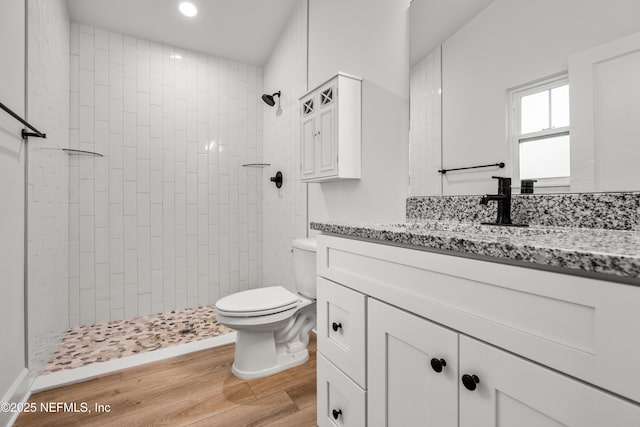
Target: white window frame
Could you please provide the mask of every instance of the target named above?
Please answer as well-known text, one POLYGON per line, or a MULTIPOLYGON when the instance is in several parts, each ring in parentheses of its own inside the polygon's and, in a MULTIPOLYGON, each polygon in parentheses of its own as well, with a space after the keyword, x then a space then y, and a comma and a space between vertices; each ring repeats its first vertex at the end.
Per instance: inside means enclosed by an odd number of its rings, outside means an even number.
MULTIPOLYGON (((520 134, 521 124, 521 99, 528 95, 570 84, 567 71, 559 74, 511 89, 509 99, 509 149, 512 168, 511 175, 515 178, 513 188, 520 188, 520 183, 519 156, 520 148, 519 144, 524 141, 528 141, 556 136, 570 135, 570 126, 555 128, 551 128, 541 131, 524 134, 520 134)), ((570 181, 570 176, 565 177, 539 178, 535 184, 536 192, 565 192, 569 191, 570 181)), ((550 122, 551 125, 551 107, 549 111, 550 117, 550 122)))

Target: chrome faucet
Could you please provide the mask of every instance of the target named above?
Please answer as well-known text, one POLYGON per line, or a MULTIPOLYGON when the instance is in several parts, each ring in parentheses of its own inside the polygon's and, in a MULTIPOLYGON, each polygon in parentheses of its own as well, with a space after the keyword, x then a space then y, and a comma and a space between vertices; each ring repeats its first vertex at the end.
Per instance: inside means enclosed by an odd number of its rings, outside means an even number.
POLYGON ((482 205, 488 205, 488 202, 493 201, 497 201, 497 215, 496 222, 492 223, 481 223, 487 225, 496 225, 519 226, 525 226, 527 225, 513 224, 511 218, 511 203, 512 199, 511 184, 511 178, 507 177, 502 177, 495 176, 491 177, 498 180, 498 194, 492 195, 483 195, 479 203, 482 205))

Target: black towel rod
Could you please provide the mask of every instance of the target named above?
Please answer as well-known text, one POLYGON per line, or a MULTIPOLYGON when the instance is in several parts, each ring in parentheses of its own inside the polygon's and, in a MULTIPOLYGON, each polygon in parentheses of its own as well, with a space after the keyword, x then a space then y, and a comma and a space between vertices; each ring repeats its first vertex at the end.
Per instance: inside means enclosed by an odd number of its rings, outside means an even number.
POLYGON ((438 173, 445 174, 450 171, 455 171, 472 169, 490 167, 497 167, 502 168, 506 167, 504 162, 500 162, 500 163, 491 164, 475 166, 458 168, 446 169, 442 169, 437 171, 440 172, 438 173))
POLYGON ((82 150, 74 149, 70 149, 65 148, 61 149, 68 154, 73 155, 87 155, 100 157, 104 157, 104 155, 96 152, 82 150))
POLYGON ((243 164, 240 166, 245 167, 251 167, 262 168, 272 165, 268 163, 246 163, 248 164, 243 164))
POLYGON ((46 134, 41 132, 33 126, 19 116, 5 105, 0 102, 0 107, 6 112, 25 126, 32 130, 34 132, 29 132, 25 129, 22 129, 21 135, 24 140, 27 140, 28 137, 33 137, 46 138, 46 134))

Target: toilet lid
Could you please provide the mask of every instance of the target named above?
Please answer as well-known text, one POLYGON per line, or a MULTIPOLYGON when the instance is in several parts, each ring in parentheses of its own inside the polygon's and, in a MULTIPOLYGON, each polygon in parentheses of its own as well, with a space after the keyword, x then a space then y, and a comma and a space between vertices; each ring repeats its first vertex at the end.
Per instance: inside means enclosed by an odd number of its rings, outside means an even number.
POLYGON ((216 304, 216 308, 220 311, 230 313, 256 313, 278 309, 290 308, 298 303, 299 297, 295 294, 280 286, 259 288, 236 293, 220 299, 216 304))

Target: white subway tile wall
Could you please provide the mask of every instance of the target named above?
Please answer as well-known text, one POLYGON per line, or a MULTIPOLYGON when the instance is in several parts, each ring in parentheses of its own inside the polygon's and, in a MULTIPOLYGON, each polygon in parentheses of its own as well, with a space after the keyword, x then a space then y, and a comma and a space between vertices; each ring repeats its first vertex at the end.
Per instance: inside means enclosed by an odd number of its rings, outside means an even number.
POLYGON ((70 288, 70 326, 78 326, 215 303, 221 296, 262 285, 263 173, 260 169, 240 167, 243 163, 262 162, 262 69, 87 26, 71 23, 70 148, 99 152, 106 157, 72 157, 69 170, 70 222, 69 262, 70 288))
POLYGON ((442 118, 441 91, 441 50, 439 46, 411 69, 410 90, 410 195, 442 195, 442 176, 436 171, 442 168, 441 161, 442 118))
MULTIPOLYGON (((77 264, 70 265, 68 258, 68 238, 70 233, 77 237, 78 229, 69 230, 69 156, 61 149, 69 147, 69 131, 69 21, 64 0, 28 0, 28 67, 27 72, 28 102, 27 120, 48 135, 46 139, 30 138, 25 147, 28 152, 27 168, 28 172, 27 200, 28 204, 28 272, 27 277, 29 366, 32 374, 37 375, 55 349, 59 340, 68 327, 69 285, 78 289, 77 282, 68 280, 70 267, 77 270, 77 264)), ((87 238, 93 239, 93 232, 87 238)))
MULTIPOLYGON (((307 76, 307 2, 299 2, 270 57, 265 66, 265 92, 271 94, 279 90, 283 93, 280 102, 282 109, 281 115, 276 108, 263 105, 259 111, 264 111, 264 160, 272 165, 264 169, 271 177, 279 170, 284 174, 284 184, 280 190, 270 183, 264 189, 264 241, 264 286, 283 286, 295 292, 291 246, 292 239, 306 237, 307 223, 307 184, 300 183, 300 115, 298 98, 306 92, 307 76)), ((249 268, 242 264, 239 271, 246 271, 251 275, 255 270, 249 258, 249 268)), ((253 247, 250 240, 249 253, 259 253, 260 247, 253 247)), ((247 215, 255 214, 251 209, 247 215)), ((250 115, 252 106, 248 106, 250 115)), ((250 281, 255 279, 250 275, 250 281)))

